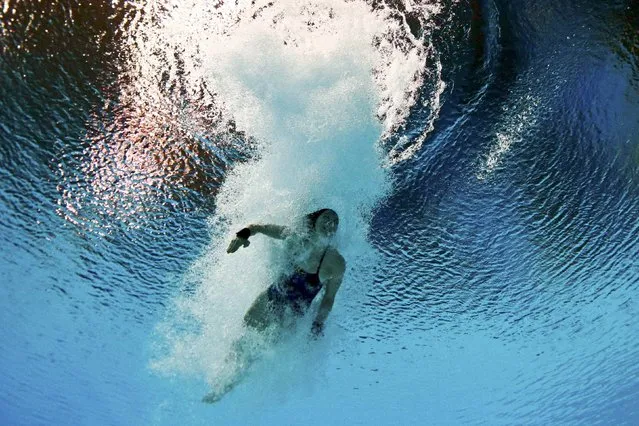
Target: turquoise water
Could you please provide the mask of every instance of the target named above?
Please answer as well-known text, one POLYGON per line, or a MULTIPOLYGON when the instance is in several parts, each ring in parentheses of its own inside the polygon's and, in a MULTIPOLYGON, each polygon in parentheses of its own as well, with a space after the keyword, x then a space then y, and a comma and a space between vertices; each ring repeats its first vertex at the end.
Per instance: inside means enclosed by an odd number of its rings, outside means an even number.
POLYGON ((94 3, 6 1, 0 5, 0 241, 1 337, 0 362, 0 416, 3 424, 638 424, 639 420, 639 301, 639 9, 632 1, 572 1, 342 2, 335 1, 219 4, 196 0, 94 3), (262 356, 238 387, 213 406, 199 402, 210 389, 224 384, 234 367, 226 354, 242 334, 242 314, 279 271, 279 244, 261 239, 231 257, 223 252, 234 231, 250 222, 292 223, 305 213, 326 205, 342 216, 336 243, 349 265, 322 340, 308 340, 309 315, 283 341, 260 349, 262 356))

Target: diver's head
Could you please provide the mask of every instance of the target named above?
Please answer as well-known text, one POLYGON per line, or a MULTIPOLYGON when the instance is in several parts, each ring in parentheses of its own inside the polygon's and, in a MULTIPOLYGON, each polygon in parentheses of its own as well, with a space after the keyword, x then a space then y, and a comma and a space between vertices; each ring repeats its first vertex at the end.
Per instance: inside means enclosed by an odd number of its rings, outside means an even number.
POLYGON ((307 215, 309 229, 324 237, 332 237, 336 232, 339 221, 337 213, 333 209, 324 208, 307 215))

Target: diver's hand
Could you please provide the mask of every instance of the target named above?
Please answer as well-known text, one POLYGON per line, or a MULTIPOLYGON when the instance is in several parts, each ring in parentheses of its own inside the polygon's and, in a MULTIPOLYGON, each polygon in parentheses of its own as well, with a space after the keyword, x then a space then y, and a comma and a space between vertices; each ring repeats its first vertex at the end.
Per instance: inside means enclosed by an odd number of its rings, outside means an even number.
POLYGON ((249 240, 244 238, 238 237, 237 237, 232 240, 227 249, 227 253, 233 253, 237 251, 240 247, 248 247, 250 244, 249 240))
POLYGON ((236 233, 236 238, 233 239, 227 249, 227 253, 233 253, 241 247, 247 247, 251 244, 248 240, 252 233, 251 229, 248 227, 242 229, 236 233))

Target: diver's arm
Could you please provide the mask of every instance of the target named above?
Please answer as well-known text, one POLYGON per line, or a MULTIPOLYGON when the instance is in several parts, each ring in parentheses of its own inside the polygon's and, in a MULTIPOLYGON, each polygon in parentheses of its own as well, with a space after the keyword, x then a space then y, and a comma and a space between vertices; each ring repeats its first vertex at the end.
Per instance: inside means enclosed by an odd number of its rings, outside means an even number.
POLYGON ((288 228, 284 226, 277 225, 271 224, 252 224, 247 227, 251 231, 251 236, 260 233, 272 238, 279 239, 283 239, 287 237, 289 232, 288 228))
POLYGON ((333 306, 335 297, 343 279, 345 268, 345 262, 342 256, 335 252, 335 256, 331 256, 329 267, 330 277, 326 280, 325 287, 326 289, 315 319, 312 326, 312 330, 315 335, 321 334, 323 329, 324 324, 333 306))
POLYGON ((275 239, 285 239, 289 234, 289 229, 284 226, 269 224, 251 224, 239 231, 229 245, 227 249, 227 253, 233 253, 241 247, 248 247, 250 244, 249 237, 260 233, 275 239))
POLYGON ((323 298, 318 310, 315 320, 313 321, 312 330, 314 334, 319 334, 322 332, 324 324, 329 314, 332 309, 336 292, 339 287, 341 283, 341 278, 339 281, 332 279, 327 282, 327 286, 326 291, 323 298))

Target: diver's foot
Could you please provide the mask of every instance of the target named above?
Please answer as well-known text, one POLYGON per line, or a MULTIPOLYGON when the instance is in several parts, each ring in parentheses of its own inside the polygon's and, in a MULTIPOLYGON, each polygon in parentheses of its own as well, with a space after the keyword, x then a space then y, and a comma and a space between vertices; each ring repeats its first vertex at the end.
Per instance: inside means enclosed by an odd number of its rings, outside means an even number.
POLYGON ((202 398, 202 402, 206 403, 211 404, 218 402, 225 395, 234 388, 237 382, 233 382, 228 384, 221 389, 216 391, 211 392, 202 398))
POLYGON ((220 400, 224 394, 224 393, 211 392, 203 397, 202 400, 203 403, 212 404, 220 400))

